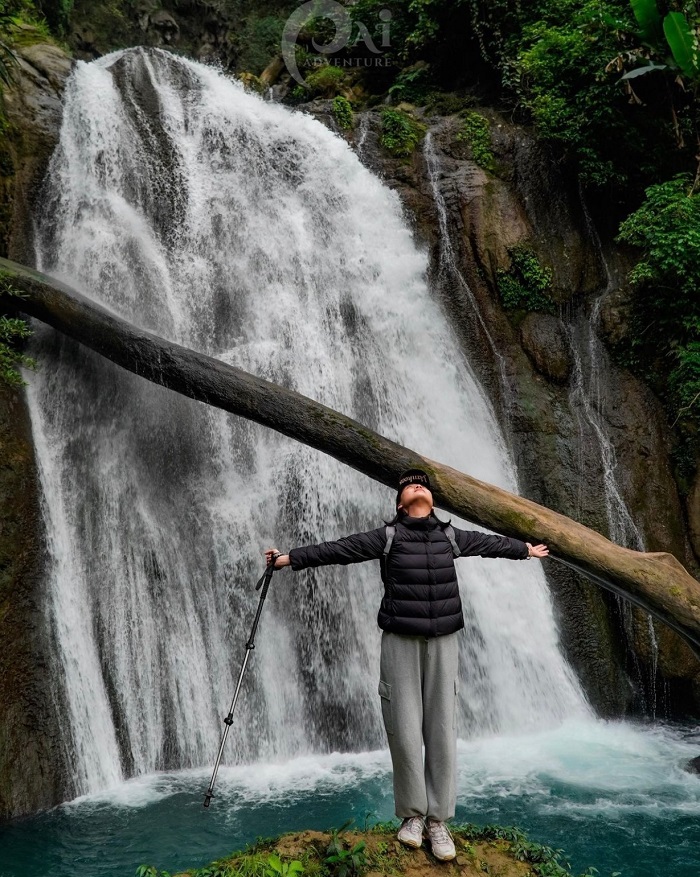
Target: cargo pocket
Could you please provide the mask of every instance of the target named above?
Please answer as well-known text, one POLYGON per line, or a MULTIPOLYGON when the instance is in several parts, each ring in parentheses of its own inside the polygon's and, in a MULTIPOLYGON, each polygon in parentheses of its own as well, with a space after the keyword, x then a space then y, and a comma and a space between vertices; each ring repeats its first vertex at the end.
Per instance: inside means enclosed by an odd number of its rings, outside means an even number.
POLYGON ((391 685, 385 682, 380 680, 378 690, 381 700, 381 704, 382 714, 386 732, 388 734, 394 734, 391 697, 391 685))
POLYGON ((453 718, 453 730, 457 728, 458 697, 459 691, 458 679, 454 679, 454 695, 453 718))

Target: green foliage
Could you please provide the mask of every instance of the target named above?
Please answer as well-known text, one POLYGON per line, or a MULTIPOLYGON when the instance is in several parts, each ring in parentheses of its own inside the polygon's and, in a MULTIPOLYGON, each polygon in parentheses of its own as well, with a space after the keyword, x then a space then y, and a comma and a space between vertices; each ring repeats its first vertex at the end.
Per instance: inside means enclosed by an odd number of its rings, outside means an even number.
POLYGON ((633 12, 639 26, 639 37, 649 45, 657 45, 661 42, 663 35, 662 17, 657 6, 656 0, 631 0, 631 4, 633 12))
POLYGON ((664 19, 663 24, 664 34, 671 50, 675 61, 685 75, 691 79, 697 78, 700 72, 700 67, 698 63, 698 48, 697 37, 691 29, 685 16, 679 12, 669 12, 664 19))
POLYGON ((550 268, 541 266, 533 250, 526 245, 518 245, 508 250, 512 265, 508 270, 499 269, 497 273, 497 285, 505 308, 510 310, 521 309, 551 313, 555 313, 556 307, 551 295, 552 273, 550 268))
POLYGON ((171 877, 170 873, 166 871, 160 871, 151 865, 141 865, 136 870, 136 877, 171 877))
POLYGON ((455 139, 469 144, 474 161, 486 171, 495 172, 495 161, 491 146, 490 122, 486 117, 474 111, 466 112, 462 126, 455 139))
POLYGON ((266 67, 272 58, 279 54, 282 34, 287 16, 272 15, 258 17, 249 17, 245 19, 235 41, 238 50, 237 69, 249 71, 259 75, 266 67))
POLYGON ((305 871, 303 865, 299 860, 294 860, 290 862, 284 862, 275 854, 271 854, 268 859, 268 867, 264 877, 291 877, 295 874, 301 874, 305 871))
POLYGON ((343 96, 336 96, 333 101, 332 106, 332 113, 339 127, 344 130, 350 130, 353 126, 353 113, 351 103, 343 96))
POLYGON ((326 854, 323 863, 328 866, 333 877, 356 877, 361 874, 362 870, 366 863, 365 841, 359 841, 351 847, 346 847, 341 835, 353 820, 349 820, 339 829, 331 832, 331 838, 326 850, 326 854))
MULTIPOLYGON (((0 315, 0 381, 11 387, 19 387, 26 384, 19 371, 18 367, 36 368, 36 361, 20 352, 17 346, 31 336, 31 330, 23 319, 5 315, 0 315)), ((0 294, 11 297, 21 298, 25 297, 20 291, 11 286, 8 277, 0 275, 0 294)))
MULTIPOLYGON (((557 850, 528 839, 525 833, 516 827, 506 827, 494 825, 486 825, 481 828, 473 824, 466 824, 461 826, 452 826, 452 832, 455 837, 466 841, 504 840, 510 843, 511 854, 517 859, 530 865, 531 873, 540 877, 571 877, 570 864, 562 860, 564 850, 557 850)), ((598 870, 591 866, 580 877, 594 877, 598 870)))
POLYGON ((380 143, 389 153, 396 157, 407 157, 411 155, 425 132, 426 126, 418 122, 405 112, 395 109, 386 108, 382 112, 380 143))
POLYGON ((53 33, 59 35, 63 35, 67 28, 71 12, 73 8, 74 0, 35 0, 35 4, 39 12, 46 20, 53 33))
POLYGON ((324 64, 306 76, 306 81, 309 91, 312 96, 319 96, 330 97, 336 94, 342 85, 344 85, 346 80, 346 74, 344 70, 338 66, 330 64, 324 64))
POLYGON ((7 33, 19 24, 29 25, 39 29, 48 38, 51 34, 63 37, 67 28, 74 0, 4 0, 0 5, 0 30, 7 33))
POLYGON ((700 300, 697 291, 700 286, 700 192, 696 193, 691 176, 682 172, 670 180, 648 187, 643 204, 621 224, 617 240, 640 248, 641 257, 628 276, 635 292, 632 305, 630 337, 620 350, 624 361, 657 387, 672 421, 696 434, 700 420, 700 300))
POLYGON ((615 86, 615 70, 605 71, 608 63, 618 52, 618 40, 613 29, 600 17, 598 0, 564 0, 556 10, 525 25, 521 35, 512 35, 504 44, 506 81, 518 97, 519 106, 531 116, 539 136, 553 142, 577 160, 583 183, 600 186, 613 182, 622 187, 627 181, 626 161, 634 162, 641 149, 634 127, 627 122, 628 109, 621 90, 615 86), (615 154, 614 161, 608 160, 611 153, 615 154))
POLYGON ((426 102, 434 86, 433 78, 429 66, 424 63, 419 63, 400 71, 392 86, 388 89, 388 93, 396 103, 404 101, 415 104, 422 104, 426 102))
MULTIPOLYGON (((10 85, 14 78, 14 72, 13 68, 18 64, 18 59, 5 37, 5 39, 0 39, 0 83, 3 85, 10 85)), ((10 33, 14 27, 13 18, 6 13, 0 13, 0 34, 4 37, 10 33)))

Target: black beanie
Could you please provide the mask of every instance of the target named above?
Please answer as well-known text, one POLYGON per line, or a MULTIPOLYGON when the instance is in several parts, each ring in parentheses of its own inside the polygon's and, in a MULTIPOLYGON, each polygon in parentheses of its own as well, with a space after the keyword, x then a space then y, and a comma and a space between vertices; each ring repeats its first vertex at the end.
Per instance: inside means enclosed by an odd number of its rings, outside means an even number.
POLYGON ((400 477, 398 483, 398 490, 396 500, 396 506, 398 509, 402 490, 408 485, 412 483, 420 483, 429 490, 431 490, 430 482, 427 473, 419 469, 408 469, 400 477))

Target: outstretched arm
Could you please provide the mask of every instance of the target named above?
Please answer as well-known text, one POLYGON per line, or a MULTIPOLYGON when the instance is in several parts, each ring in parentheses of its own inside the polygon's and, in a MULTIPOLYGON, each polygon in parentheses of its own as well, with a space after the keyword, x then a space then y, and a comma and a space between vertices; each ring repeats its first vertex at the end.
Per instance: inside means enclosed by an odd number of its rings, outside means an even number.
MULTIPOLYGON (((288 555, 282 555, 275 561, 275 568, 290 565, 294 571, 329 564, 340 564, 344 565, 374 559, 378 559, 382 556, 386 541, 385 528, 381 527, 370 531, 355 534, 333 541, 324 542, 291 549, 288 555)), ((268 562, 274 549, 269 549, 265 552, 268 562)))
POLYGON ((479 531, 470 531, 454 528, 456 539, 462 556, 503 557, 511 559, 526 559, 532 556, 537 557, 545 557, 548 553, 548 549, 542 543, 535 546, 515 538, 498 535, 486 534, 479 531))

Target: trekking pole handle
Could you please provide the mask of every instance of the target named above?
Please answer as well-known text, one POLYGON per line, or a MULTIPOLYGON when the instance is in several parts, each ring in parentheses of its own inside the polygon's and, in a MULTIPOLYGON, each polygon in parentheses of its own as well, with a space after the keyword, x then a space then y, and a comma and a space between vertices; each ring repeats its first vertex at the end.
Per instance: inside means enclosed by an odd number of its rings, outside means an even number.
POLYGON ((256 585, 256 590, 262 589, 258 606, 249 639, 246 644, 246 649, 250 650, 255 648, 254 641, 264 602, 269 588, 271 579, 275 569, 274 565, 276 560, 281 555, 278 553, 271 557, 270 561, 263 575, 256 585))

